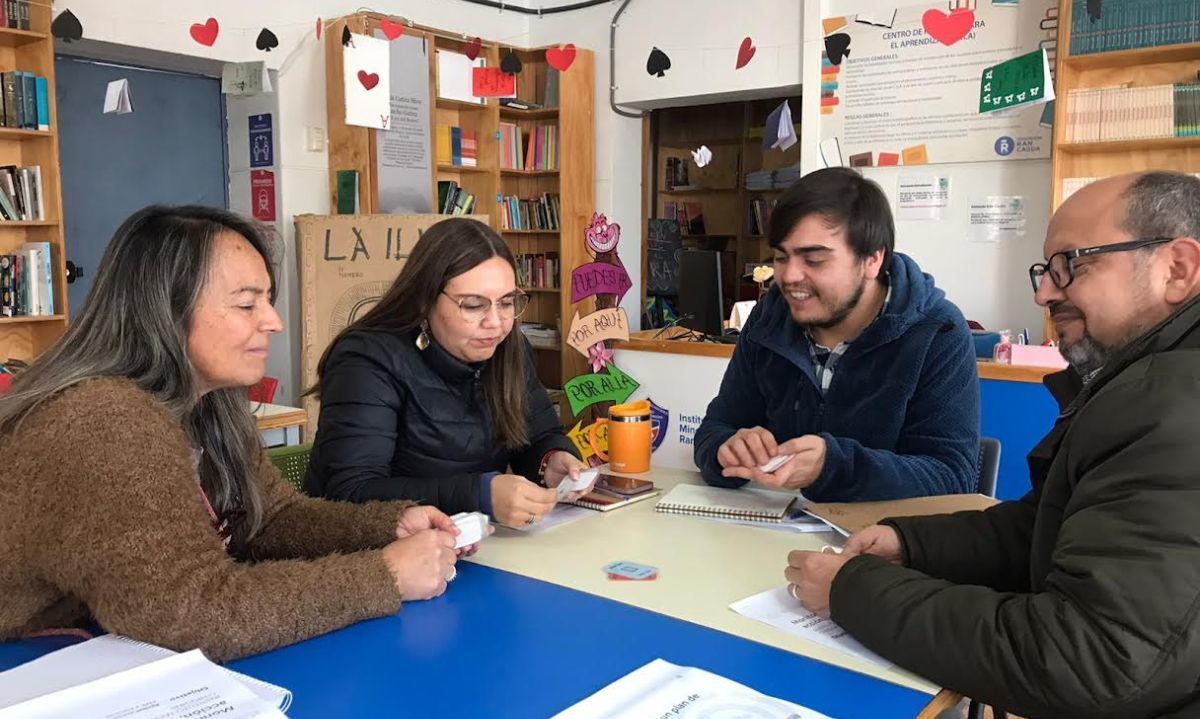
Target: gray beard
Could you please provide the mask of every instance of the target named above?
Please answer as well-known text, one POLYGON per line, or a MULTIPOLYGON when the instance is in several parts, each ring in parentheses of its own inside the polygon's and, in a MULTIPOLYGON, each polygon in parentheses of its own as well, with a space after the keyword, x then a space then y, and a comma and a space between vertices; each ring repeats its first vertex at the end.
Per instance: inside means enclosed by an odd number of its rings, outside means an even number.
POLYGON ((1077 342, 1060 344, 1060 351, 1069 364, 1081 377, 1089 378, 1106 364, 1118 349, 1103 346, 1086 332, 1077 342))

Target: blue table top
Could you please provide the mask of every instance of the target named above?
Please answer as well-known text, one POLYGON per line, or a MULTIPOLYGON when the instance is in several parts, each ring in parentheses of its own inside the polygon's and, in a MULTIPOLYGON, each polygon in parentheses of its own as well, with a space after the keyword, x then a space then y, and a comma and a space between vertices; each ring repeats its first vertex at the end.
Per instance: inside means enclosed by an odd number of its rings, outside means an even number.
MULTIPOLYGON (((324 636, 229 664, 233 669, 292 690, 295 699, 288 713, 293 719, 439 716, 537 719, 552 716, 655 658, 720 674, 763 693, 799 703, 839 719, 914 717, 930 699, 928 695, 717 631, 544 582, 469 563, 459 563, 458 577, 443 598, 407 604, 398 615, 360 623, 324 636)), ((77 640, 62 637, 0 644, 0 669, 7 669, 77 640)))

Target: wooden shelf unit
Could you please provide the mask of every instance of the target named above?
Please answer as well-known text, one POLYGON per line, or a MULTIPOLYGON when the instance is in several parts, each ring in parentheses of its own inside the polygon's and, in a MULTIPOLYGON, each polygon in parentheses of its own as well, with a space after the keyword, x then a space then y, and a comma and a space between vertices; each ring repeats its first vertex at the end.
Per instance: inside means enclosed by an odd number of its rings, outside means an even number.
MULTIPOLYGON (((705 224, 704 234, 683 234, 684 248, 715 249, 725 238, 724 293, 727 305, 740 298, 756 298, 759 286, 741 277, 746 263, 770 263, 770 252, 764 232, 751 233, 747 216, 755 200, 773 201, 783 189, 751 190, 745 187, 745 173, 760 170, 777 170, 799 163, 799 143, 786 151, 762 150, 762 129, 769 114, 785 99, 791 103, 794 118, 799 118, 800 96, 788 96, 757 100, 656 110, 647 124, 648 144, 652 151, 645 161, 644 180, 651 189, 645 205, 647 219, 665 217, 668 203, 702 205, 705 224), (688 183, 699 187, 667 188, 667 158, 678 158, 688 164, 688 183), (703 169, 696 165, 690 153, 703 144, 713 152, 713 160, 703 169)), ((643 256, 643 279, 647 276, 646 260, 643 256)), ((643 283, 643 310, 646 303, 643 283)))
MULTIPOLYGON (((573 313, 587 314, 595 308, 594 298, 572 304, 569 289, 572 268, 592 261, 584 246, 584 233, 594 210, 594 108, 595 64, 593 52, 579 48, 571 68, 559 74, 559 107, 531 110, 502 107, 494 98, 481 105, 437 98, 436 49, 463 52, 467 44, 459 34, 422 26, 405 28, 405 34, 423 37, 428 44, 431 102, 431 157, 436 158, 436 134, 438 125, 459 126, 475 132, 478 144, 477 168, 433 164, 429 190, 436 206, 438 180, 453 180, 477 198, 473 214, 487 214, 489 224, 500 233, 515 254, 557 253, 560 261, 559 288, 523 288, 531 298, 522 320, 558 326, 563 342, 552 350, 541 346, 536 354, 539 377, 549 390, 558 390, 565 380, 587 371, 584 357, 564 343, 573 313), (530 171, 501 169, 498 136, 500 121, 518 124, 525 132, 537 125, 558 124, 560 166, 558 171, 530 171), (559 194, 561 230, 502 230, 501 196, 535 197, 547 192, 559 194)), ((379 213, 378 189, 375 177, 375 130, 344 124, 342 47, 339 39, 346 24, 355 33, 372 34, 386 16, 360 12, 331 23, 325 34, 327 105, 331 207, 336 207, 336 171, 358 170, 360 181, 360 204, 364 213, 379 213)), ((516 48, 484 40, 480 55, 489 67, 499 66, 501 55, 512 49, 522 61, 523 70, 517 77, 517 98, 542 104, 548 67, 544 48, 516 48)), ((562 402, 564 424, 570 419, 566 401, 562 402)))
MULTIPOLYGON (((1126 141, 1066 143, 1068 96, 1074 90, 1121 86, 1145 86, 1195 81, 1200 70, 1200 43, 1193 43, 1074 55, 1071 51, 1072 0, 1060 0, 1055 87, 1057 97, 1053 137, 1051 203, 1054 210, 1063 202, 1063 181, 1072 178, 1102 178, 1125 173, 1153 170, 1168 170, 1192 173, 1200 172, 1200 138, 1162 138, 1126 141)), ((1047 313, 1044 323, 1044 334, 1047 339, 1055 338, 1054 328, 1047 313)))
POLYGON ((49 242, 52 248, 51 257, 55 314, 50 316, 21 316, 0 318, 0 363, 10 358, 29 361, 41 354, 65 333, 68 321, 64 235, 55 89, 54 42, 49 32, 52 18, 50 5, 30 3, 31 30, 0 28, 0 71, 20 70, 31 72, 48 80, 50 131, 0 128, 0 165, 41 166, 44 209, 47 219, 38 221, 0 221, 0 254, 11 254, 28 242, 49 242))

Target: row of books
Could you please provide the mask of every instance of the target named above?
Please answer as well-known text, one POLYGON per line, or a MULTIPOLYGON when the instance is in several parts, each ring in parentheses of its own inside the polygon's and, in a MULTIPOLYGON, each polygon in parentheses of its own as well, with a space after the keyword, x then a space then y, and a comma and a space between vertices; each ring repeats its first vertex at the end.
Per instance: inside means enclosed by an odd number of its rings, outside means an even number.
POLYGON ((472 213, 476 203, 476 196, 463 189, 456 181, 438 181, 438 213, 446 215, 467 215, 472 213))
POLYGON ((0 100, 3 104, 3 111, 0 115, 0 126, 13 128, 45 131, 50 129, 48 85, 47 79, 24 71, 10 71, 0 73, 0 100))
POLYGON ((0 316, 48 316, 54 314, 53 276, 51 246, 48 241, 23 244, 19 251, 13 254, 0 255, 0 316))
POLYGON ((528 288, 560 288, 560 262, 558 253, 552 252, 545 253, 529 253, 516 255, 517 273, 517 280, 518 286, 528 288))
POLYGON ((665 202, 664 207, 664 219, 673 219, 679 222, 681 235, 705 235, 706 231, 702 204, 693 202, 665 202))
POLYGON ((505 169, 528 171, 557 171, 559 167, 559 127, 555 124, 541 124, 530 127, 528 132, 524 132, 521 127, 513 123, 501 122, 500 127, 500 168, 505 169))
POLYGON ((688 175, 689 161, 684 158, 678 157, 668 157, 666 160, 666 166, 664 176, 665 187, 668 191, 683 187, 690 187, 688 175))
POLYGON ((31 30, 30 13, 30 0, 3 0, 0 4, 0 27, 5 27, 13 29, 31 30))
POLYGON ((751 235, 764 235, 767 233, 768 223, 771 210, 774 205, 774 201, 763 199, 756 199, 751 202, 747 209, 747 232, 751 235))
POLYGON ((1088 142, 1200 136, 1200 84, 1176 84, 1132 87, 1115 87, 1072 90, 1067 95, 1067 122, 1065 138, 1067 142, 1088 142))
POLYGON ((46 219, 42 186, 41 166, 20 167, 8 165, 0 167, 0 218, 6 221, 38 221, 46 219))
POLYGON ((478 148, 477 135, 475 131, 465 130, 457 126, 439 125, 437 129, 437 160, 439 164, 467 167, 478 167, 478 148))
POLYGON ((1079 0, 1073 0, 1072 12, 1070 52, 1075 55, 1196 42, 1200 37, 1200 5, 1194 0, 1079 0), (1094 11, 1089 13, 1089 4, 1094 11))
POLYGON ((560 230, 560 199, 558 193, 543 193, 540 198, 522 199, 516 196, 506 196, 502 198, 503 212, 501 216, 502 228, 506 230, 535 230, 556 231, 560 230))

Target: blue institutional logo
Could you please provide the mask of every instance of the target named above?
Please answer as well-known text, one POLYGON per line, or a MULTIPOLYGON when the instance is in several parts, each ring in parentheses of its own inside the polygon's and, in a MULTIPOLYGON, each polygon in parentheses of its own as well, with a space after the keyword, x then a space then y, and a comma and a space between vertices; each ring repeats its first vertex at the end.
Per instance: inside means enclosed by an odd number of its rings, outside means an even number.
POLYGON ((1015 149, 1015 143, 1012 137, 1006 136, 1001 136, 996 141, 994 147, 996 154, 1003 157, 1012 154, 1015 149))

